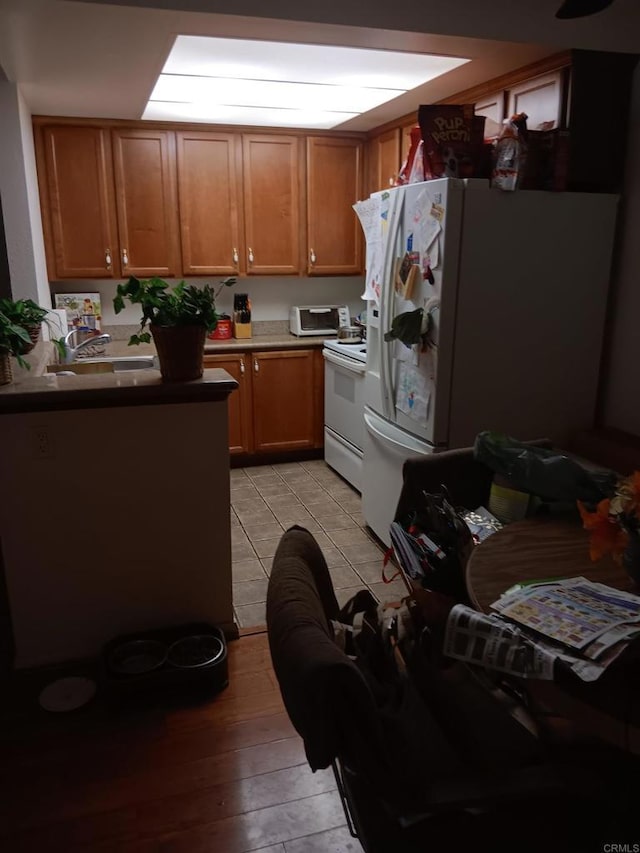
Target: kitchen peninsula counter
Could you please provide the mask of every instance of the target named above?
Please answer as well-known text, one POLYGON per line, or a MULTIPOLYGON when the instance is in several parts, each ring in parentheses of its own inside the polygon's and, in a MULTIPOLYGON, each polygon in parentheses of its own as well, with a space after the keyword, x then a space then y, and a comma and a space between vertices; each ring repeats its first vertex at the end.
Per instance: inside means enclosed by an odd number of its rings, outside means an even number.
POLYGON ((230 636, 237 635, 232 605, 228 397, 238 383, 223 369, 206 369, 201 379, 178 383, 164 382, 156 369, 101 374, 22 376, 11 385, 0 388, 0 480, 3 490, 0 512, 3 578, 0 587, 0 610, 11 614, 0 626, 0 649, 16 649, 13 659, 1 663, 21 669, 99 657, 106 643, 118 636, 190 623, 212 623, 230 636))
POLYGON ((205 369, 202 378, 187 382, 166 382, 162 380, 159 370, 151 369, 71 376, 60 376, 55 373, 46 373, 39 376, 26 376, 8 385, 0 386, 0 415, 11 413, 90 408, 106 408, 179 403, 213 402, 226 399, 229 393, 237 388, 238 384, 225 370, 215 368, 205 369))

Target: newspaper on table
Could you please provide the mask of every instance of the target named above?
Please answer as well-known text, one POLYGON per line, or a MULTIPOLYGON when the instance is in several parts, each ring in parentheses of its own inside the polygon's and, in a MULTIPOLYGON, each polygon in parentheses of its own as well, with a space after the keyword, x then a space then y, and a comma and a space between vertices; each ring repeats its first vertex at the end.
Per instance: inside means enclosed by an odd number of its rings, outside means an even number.
POLYGON ((447 655, 521 677, 552 679, 556 660, 564 661, 583 681, 595 681, 640 632, 640 597, 580 578, 537 584, 506 593, 490 606, 496 612, 487 616, 461 604, 452 609, 447 622, 444 651, 447 655))

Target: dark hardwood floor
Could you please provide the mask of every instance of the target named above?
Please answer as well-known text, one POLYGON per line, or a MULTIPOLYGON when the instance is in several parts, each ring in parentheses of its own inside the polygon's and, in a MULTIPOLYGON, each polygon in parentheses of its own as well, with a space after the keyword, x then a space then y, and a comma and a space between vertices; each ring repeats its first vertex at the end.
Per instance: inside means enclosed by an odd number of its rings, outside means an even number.
POLYGON ((286 716, 270 660, 265 633, 244 636, 229 645, 229 686, 215 697, 197 700, 176 696, 134 703, 108 703, 100 693, 86 708, 66 714, 51 714, 38 708, 36 691, 26 691, 19 702, 5 693, 0 704, 0 849, 5 853, 69 853, 73 851, 161 853, 241 853, 258 850, 269 853, 356 853, 362 848, 349 834, 331 770, 312 773, 305 760, 303 745, 286 716))

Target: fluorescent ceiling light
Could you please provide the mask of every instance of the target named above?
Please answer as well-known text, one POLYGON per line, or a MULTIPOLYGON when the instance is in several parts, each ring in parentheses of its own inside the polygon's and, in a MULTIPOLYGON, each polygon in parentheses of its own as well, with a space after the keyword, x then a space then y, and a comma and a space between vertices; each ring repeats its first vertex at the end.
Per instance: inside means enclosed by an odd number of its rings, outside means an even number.
POLYGON ((174 101, 188 103, 266 107, 286 109, 306 109, 310 106, 319 111, 324 110, 359 113, 373 108, 405 92, 401 90, 394 90, 317 84, 186 76, 177 76, 162 74, 151 96, 150 101, 174 101))
POLYGON ((467 59, 367 49, 187 36, 178 35, 142 117, 245 124, 331 128, 392 99, 468 61, 467 59))
POLYGON ((182 121, 205 122, 220 124, 235 124, 256 126, 287 127, 319 129, 330 129, 343 122, 356 117, 357 113, 339 113, 326 111, 273 109, 252 107, 216 106, 156 101, 149 101, 143 119, 166 121, 182 121))

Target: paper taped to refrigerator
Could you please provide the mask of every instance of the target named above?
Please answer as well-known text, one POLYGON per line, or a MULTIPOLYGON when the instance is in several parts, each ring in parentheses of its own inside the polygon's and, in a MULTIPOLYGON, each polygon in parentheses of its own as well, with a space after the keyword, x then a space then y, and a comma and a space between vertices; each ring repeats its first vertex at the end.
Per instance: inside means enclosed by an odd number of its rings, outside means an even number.
POLYGON ((352 206, 359 219, 366 239, 365 276, 365 289, 361 298, 365 300, 370 300, 379 305, 380 298, 383 262, 384 257, 382 239, 382 208, 380 196, 373 196, 364 201, 359 201, 352 206))
POLYGON ((382 282, 383 254, 382 243, 379 241, 373 244, 367 244, 366 257, 365 261, 366 265, 365 270, 365 288, 361 298, 365 300, 372 300, 379 306, 382 282))
POLYGON ((426 423, 430 397, 430 390, 428 381, 424 374, 408 362, 400 362, 398 366, 398 384, 396 398, 396 408, 415 420, 422 423, 426 423))
MULTIPOLYGON (((428 254, 433 255, 437 249, 436 247, 432 253, 431 248, 441 231, 442 227, 439 220, 431 215, 433 204, 432 200, 426 190, 418 196, 413 214, 414 240, 414 248, 418 250, 421 254, 428 254)), ((436 264, 431 262, 430 266, 433 268, 436 264)))

